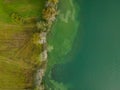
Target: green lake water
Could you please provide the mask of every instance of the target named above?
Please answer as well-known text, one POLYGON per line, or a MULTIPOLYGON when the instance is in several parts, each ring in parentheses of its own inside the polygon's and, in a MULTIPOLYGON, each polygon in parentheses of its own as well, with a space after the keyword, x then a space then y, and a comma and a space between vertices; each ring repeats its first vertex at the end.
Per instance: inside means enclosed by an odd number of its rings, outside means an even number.
MULTIPOLYGON (((70 3, 67 4, 69 9, 71 6, 72 10, 74 5, 75 11, 74 16, 75 16, 74 20, 70 21, 65 24, 65 20, 64 22, 61 22, 58 18, 58 23, 56 20, 56 23, 49 37, 50 37, 49 44, 53 46, 54 49, 49 53, 48 70, 47 68, 46 76, 46 80, 51 81, 47 83, 54 87, 55 88, 51 90, 120 90, 120 9, 119 11, 120 5, 120 1, 116 0, 73 0, 73 4, 72 8, 70 3), (58 88, 56 87, 64 87, 62 88, 58 88), (51 84, 49 83, 52 82, 51 84)), ((72 14, 74 11, 73 9, 72 14)), ((66 8, 66 6, 63 7, 66 8)))

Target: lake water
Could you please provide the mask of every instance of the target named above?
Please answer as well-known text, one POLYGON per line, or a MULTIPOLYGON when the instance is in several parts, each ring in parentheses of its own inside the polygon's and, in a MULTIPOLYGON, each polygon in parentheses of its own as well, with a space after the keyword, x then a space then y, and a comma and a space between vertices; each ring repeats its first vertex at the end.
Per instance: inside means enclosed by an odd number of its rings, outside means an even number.
MULTIPOLYGON (((65 89, 53 89, 56 90, 120 90, 120 84, 119 86, 120 80, 120 9, 119 11, 120 5, 119 6, 120 1, 118 0, 74 0, 74 2, 76 2, 80 9, 80 11, 77 16, 77 21, 79 21, 79 29, 76 25, 73 29, 77 29, 76 32, 72 38, 74 37, 74 41, 72 41, 72 46, 68 47, 71 48, 67 54, 60 55, 59 53, 61 49, 55 52, 54 53, 54 49, 49 56, 48 68, 50 68, 46 71, 51 75, 50 78, 54 80, 58 83, 63 84, 61 86, 65 87, 65 86, 69 88, 65 89), (53 62, 58 62, 60 61, 62 63, 57 63, 51 64, 49 63, 55 61, 53 62), (63 61, 68 61, 64 64, 63 61)), ((56 46, 59 46, 55 48, 58 48, 62 46, 61 42, 59 43, 57 42, 56 46)), ((53 35, 50 37, 54 37, 56 41, 56 36, 53 35)), ((55 33, 53 28, 54 35, 57 31, 56 29, 55 33)), ((65 32, 69 32, 68 28, 67 31, 65 32)), ((75 23, 78 24, 78 22, 75 23)))

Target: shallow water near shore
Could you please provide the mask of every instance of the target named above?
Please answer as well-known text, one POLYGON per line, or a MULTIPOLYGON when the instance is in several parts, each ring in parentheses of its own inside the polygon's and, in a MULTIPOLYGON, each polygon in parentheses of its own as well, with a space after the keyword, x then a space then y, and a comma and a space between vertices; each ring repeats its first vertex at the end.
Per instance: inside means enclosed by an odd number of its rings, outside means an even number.
MULTIPOLYGON (((66 1, 62 0, 61 0, 59 6, 59 14, 57 18, 57 21, 55 22, 51 32, 49 33, 48 40, 48 46, 52 47, 53 49, 52 51, 48 53, 48 62, 46 74, 45 79, 46 77, 45 81, 47 82, 44 82, 51 85, 48 86, 51 86, 47 88, 51 88, 55 90, 57 89, 55 88, 58 88, 56 84, 55 83, 57 83, 59 85, 60 82, 57 80, 56 80, 53 78, 52 77, 53 70, 55 66, 59 66, 59 64, 61 65, 65 63, 70 62, 70 60, 68 59, 65 60, 65 58, 71 50, 78 30, 78 27, 79 23, 77 19, 79 17, 77 17, 79 10, 79 9, 76 5, 76 3, 75 3, 71 0, 66 1), (54 85, 52 85, 49 83, 51 83, 54 85), (54 81, 54 84, 53 83, 54 81)), ((60 90, 63 90, 62 86, 60 90)), ((56 72, 55 69, 54 71, 56 72)), ((64 87, 65 89, 65 86, 64 87)))
MULTIPOLYGON (((120 57, 119 52, 120 54, 120 40, 119 42, 120 35, 119 26, 120 20, 119 15, 120 17, 119 5, 120 1, 114 0, 106 1, 108 0, 79 0, 75 1, 75 0, 73 1, 79 3, 80 12, 76 14, 78 14, 79 18, 77 18, 77 24, 79 20, 79 29, 75 29, 77 34, 74 35, 74 39, 71 45, 72 45, 67 53, 68 54, 62 54, 61 56, 61 49, 55 52, 54 50, 49 54, 48 71, 46 72, 52 72, 48 75, 51 75, 50 79, 52 79, 60 83, 60 85, 68 88, 60 89, 53 89, 56 90, 119 90, 120 88, 119 84, 120 82, 120 75, 119 71, 120 61, 119 62, 120 57), (64 62, 67 61, 66 63, 61 63, 64 62), (54 64, 52 63, 55 62, 54 64)), ((64 39, 61 40, 67 39, 59 33, 61 28, 56 25, 51 33, 55 35, 50 35, 50 40, 49 41, 51 45, 56 43, 56 47, 53 48, 60 48, 62 45, 62 41, 58 42, 60 38, 59 35, 64 39)), ((69 33, 70 29, 68 29, 65 34, 69 33)), ((67 46, 70 43, 66 43, 67 46)), ((63 52, 66 51, 64 48, 63 52)))

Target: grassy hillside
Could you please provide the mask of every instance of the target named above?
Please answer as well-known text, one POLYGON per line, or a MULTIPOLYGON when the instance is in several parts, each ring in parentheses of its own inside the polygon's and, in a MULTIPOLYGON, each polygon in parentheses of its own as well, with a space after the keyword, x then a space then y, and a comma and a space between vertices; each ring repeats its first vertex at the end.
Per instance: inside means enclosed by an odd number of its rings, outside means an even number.
POLYGON ((42 11, 45 1, 46 0, 0 0, 0 90, 24 90, 28 89, 31 90, 33 83, 33 73, 35 69, 37 64, 41 64, 40 63, 38 60, 40 52, 41 46, 38 46, 33 43, 33 34, 35 30, 35 27, 34 22, 35 22, 39 19, 41 14, 41 9, 42 11))

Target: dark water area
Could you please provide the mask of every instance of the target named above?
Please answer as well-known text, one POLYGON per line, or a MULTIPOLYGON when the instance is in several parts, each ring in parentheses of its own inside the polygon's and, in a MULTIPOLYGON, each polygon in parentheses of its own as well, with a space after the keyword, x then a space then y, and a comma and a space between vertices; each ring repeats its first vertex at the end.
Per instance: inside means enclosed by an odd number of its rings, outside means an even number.
POLYGON ((80 18, 80 27, 79 29, 71 51, 65 58, 65 60, 68 59, 72 60, 71 62, 64 64, 55 66, 55 75, 53 72, 53 79, 54 79, 59 82, 63 82, 64 84, 68 83, 72 85, 70 90, 120 90, 120 40, 120 1, 118 0, 77 0, 81 10, 79 14, 80 15, 79 20, 80 18))

